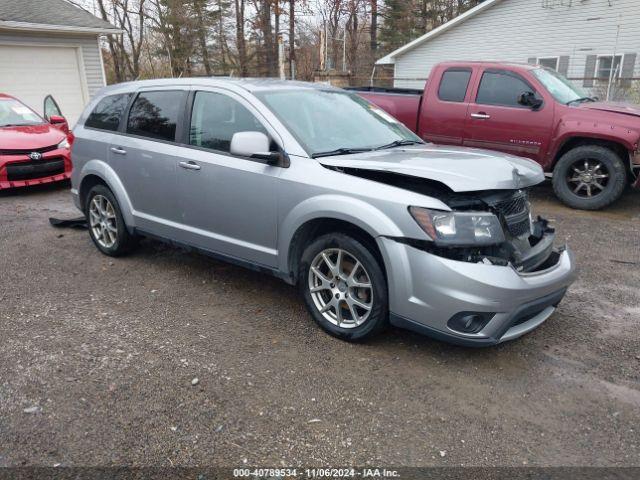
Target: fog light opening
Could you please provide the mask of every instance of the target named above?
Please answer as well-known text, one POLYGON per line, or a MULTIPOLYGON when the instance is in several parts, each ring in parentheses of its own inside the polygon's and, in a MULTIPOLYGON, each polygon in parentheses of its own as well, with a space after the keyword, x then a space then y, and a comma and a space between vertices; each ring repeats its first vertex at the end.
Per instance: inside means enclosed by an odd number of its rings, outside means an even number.
POLYGON ((494 315, 494 313, 476 312, 460 312, 452 317, 448 322, 447 325, 451 330, 466 334, 477 333, 483 329, 484 327, 494 315))

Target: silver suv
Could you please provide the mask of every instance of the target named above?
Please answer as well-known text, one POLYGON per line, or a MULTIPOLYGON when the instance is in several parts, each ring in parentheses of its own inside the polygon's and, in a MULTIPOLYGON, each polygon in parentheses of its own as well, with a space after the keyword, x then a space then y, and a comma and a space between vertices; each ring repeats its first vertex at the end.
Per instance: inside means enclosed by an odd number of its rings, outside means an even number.
POLYGON ((76 205, 87 217, 93 242, 101 252, 115 257, 131 250, 140 235, 163 239, 273 275, 298 286, 312 317, 326 332, 346 340, 360 340, 382 330, 389 323, 455 343, 470 345, 490 345, 518 337, 540 325, 553 313, 574 277, 574 259, 568 247, 554 248, 554 232, 545 219, 532 217, 526 189, 544 180, 542 169, 532 160, 481 150, 426 144, 387 113, 354 94, 339 89, 307 83, 232 79, 170 79, 119 84, 103 89, 88 106, 74 129, 72 191, 76 205))

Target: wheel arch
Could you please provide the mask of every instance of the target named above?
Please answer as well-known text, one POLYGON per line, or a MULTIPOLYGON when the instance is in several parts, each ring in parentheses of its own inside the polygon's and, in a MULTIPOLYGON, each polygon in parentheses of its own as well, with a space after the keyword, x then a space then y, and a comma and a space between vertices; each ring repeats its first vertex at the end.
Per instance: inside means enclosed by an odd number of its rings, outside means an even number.
POLYGON ((288 283, 296 283, 299 263, 300 258, 305 247, 315 238, 321 235, 332 232, 347 234, 366 244, 379 261, 384 272, 386 272, 384 256, 376 239, 382 235, 393 236, 403 236, 399 227, 383 212, 369 203, 349 197, 330 195, 321 195, 307 200, 297 205, 284 220, 279 235, 280 269, 288 283))
POLYGON ((292 283, 297 283, 299 266, 300 259, 305 248, 314 239, 329 233, 340 233, 351 237, 357 240, 369 249, 371 253, 378 261, 386 278, 386 269, 384 259, 376 240, 370 233, 359 226, 351 222, 335 218, 325 217, 309 220, 301 225, 295 232, 290 242, 287 257, 287 271, 292 283))
POLYGON ((628 175, 632 174, 632 163, 630 155, 630 151, 624 143, 606 138, 576 135, 566 138, 560 145, 555 154, 551 168, 554 169, 561 157, 569 151, 582 146, 598 146, 606 148, 614 152, 622 160, 628 175))
POLYGON ((135 225, 132 205, 124 186, 117 175, 110 166, 103 162, 97 160, 93 160, 86 163, 82 169, 81 178, 78 190, 78 195, 81 207, 84 209, 86 201, 86 196, 93 186, 100 184, 105 185, 115 196, 119 206, 128 231, 132 233, 135 225))
POLYGON ((80 184, 78 191, 80 201, 80 205, 84 208, 86 204, 88 192, 95 186, 98 185, 103 185, 110 188, 106 182, 99 176, 94 174, 89 174, 83 178, 80 184))

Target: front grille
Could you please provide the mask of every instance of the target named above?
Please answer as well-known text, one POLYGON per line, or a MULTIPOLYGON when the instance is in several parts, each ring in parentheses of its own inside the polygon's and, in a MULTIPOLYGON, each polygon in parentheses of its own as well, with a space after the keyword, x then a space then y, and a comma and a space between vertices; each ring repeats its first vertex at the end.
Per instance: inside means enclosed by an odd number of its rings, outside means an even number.
POLYGON ((530 210, 527 192, 522 191, 518 191, 509 198, 497 201, 491 205, 503 218, 511 235, 518 237, 530 233, 530 220, 529 216, 530 210))
POLYGON ((57 149, 57 145, 52 145, 46 147, 31 149, 0 149, 0 155, 28 155, 33 152, 46 153, 57 149))
POLYGON ((520 191, 515 194, 510 199, 502 200, 494 204, 494 208, 495 208, 499 211, 506 216, 510 216, 519 214, 526 210, 528 215, 528 202, 527 193, 520 191))
POLYGON ((507 222, 508 229, 512 235, 517 237, 522 235, 531 233, 531 226, 528 218, 525 220, 511 223, 507 222))
POLYGON ((58 156, 54 158, 45 160, 31 161, 9 164, 6 167, 8 181, 28 180, 46 177, 64 173, 64 160, 58 156))

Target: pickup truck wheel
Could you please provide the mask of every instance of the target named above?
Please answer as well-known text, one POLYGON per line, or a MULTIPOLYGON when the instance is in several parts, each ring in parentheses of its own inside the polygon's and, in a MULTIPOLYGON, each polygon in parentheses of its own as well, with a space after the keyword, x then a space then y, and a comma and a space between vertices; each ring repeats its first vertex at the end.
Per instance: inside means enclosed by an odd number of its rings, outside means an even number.
POLYGON ((307 307, 317 324, 329 334, 348 341, 359 341, 370 337, 384 329, 388 322, 388 298, 386 280, 380 264, 364 244, 350 236, 335 233, 321 236, 304 250, 300 264, 299 286, 307 307))
POLYGON ((627 183, 627 175, 625 167, 622 161, 616 153, 604 147, 594 145, 577 147, 564 154, 557 163, 553 173, 552 183, 555 193, 561 201, 572 208, 588 210, 596 210, 604 208, 619 198, 623 192, 627 183))
POLYGON ((130 251, 136 244, 137 239, 128 232, 122 216, 118 202, 112 192, 105 185, 96 185, 88 192, 85 208, 85 214, 89 227, 89 234, 96 247, 103 253, 110 256, 120 256, 130 251))

